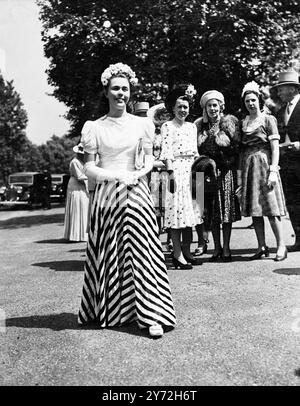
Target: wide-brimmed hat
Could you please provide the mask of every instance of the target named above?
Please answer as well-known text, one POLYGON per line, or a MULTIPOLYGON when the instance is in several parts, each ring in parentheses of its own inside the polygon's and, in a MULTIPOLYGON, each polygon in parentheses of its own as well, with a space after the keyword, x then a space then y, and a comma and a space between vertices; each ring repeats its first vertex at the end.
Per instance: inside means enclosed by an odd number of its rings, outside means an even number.
POLYGON ((147 112, 149 109, 149 103, 147 102, 137 102, 136 104, 135 102, 134 109, 134 113, 147 112))
POLYGON ((159 126, 163 124, 162 123, 170 119, 170 116, 166 108, 164 103, 161 103, 151 107, 150 108, 147 112, 147 116, 152 120, 154 124, 159 126))
POLYGON ((297 72, 293 70, 289 71, 287 71, 281 72, 279 74, 278 83, 276 84, 272 87, 273 89, 283 85, 294 85, 300 87, 299 78, 299 76, 297 72))
POLYGON ((73 150, 75 153, 84 154, 84 151, 83 146, 80 142, 79 144, 74 146, 73 149, 73 150))

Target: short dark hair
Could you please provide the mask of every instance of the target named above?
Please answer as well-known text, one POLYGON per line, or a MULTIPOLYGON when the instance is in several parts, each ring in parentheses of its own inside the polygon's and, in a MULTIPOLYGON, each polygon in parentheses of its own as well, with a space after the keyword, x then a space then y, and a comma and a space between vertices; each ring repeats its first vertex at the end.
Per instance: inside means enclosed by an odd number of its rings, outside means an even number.
POLYGON ((168 112, 174 118, 174 114, 173 109, 175 105, 177 100, 180 98, 180 99, 188 102, 191 107, 192 102, 191 98, 187 95, 186 94, 187 85, 183 84, 179 85, 178 85, 171 90, 167 95, 165 101, 165 105, 168 112))
POLYGON ((261 94, 253 90, 248 90, 243 94, 242 99, 242 112, 246 114, 247 115, 249 113, 245 105, 245 97, 249 94, 255 94, 257 97, 259 101, 259 106, 260 110, 262 110, 264 105, 264 102, 261 94))

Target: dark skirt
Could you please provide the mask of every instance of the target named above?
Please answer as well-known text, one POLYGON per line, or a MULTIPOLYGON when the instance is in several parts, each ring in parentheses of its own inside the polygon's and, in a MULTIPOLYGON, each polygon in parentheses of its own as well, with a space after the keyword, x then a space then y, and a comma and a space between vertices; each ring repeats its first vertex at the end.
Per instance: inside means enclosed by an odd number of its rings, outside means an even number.
POLYGON ((271 157, 271 150, 267 147, 258 145, 253 147, 248 147, 243 154, 242 167, 242 200, 241 198, 242 212, 242 216, 252 216, 256 217, 265 216, 286 216, 286 205, 279 171, 277 174, 277 181, 274 187, 270 188, 267 184, 268 180, 271 157))
POLYGON ((150 326, 155 322, 167 326, 174 326, 176 322, 174 309, 164 257, 161 246, 153 203, 147 183, 145 179, 141 179, 136 186, 130 187, 114 182, 106 182, 97 185, 92 207, 92 212, 84 272, 84 280, 81 304, 79 312, 79 323, 84 324, 92 321, 97 323, 100 327, 119 326, 135 320, 141 328, 150 326))
POLYGON ((206 190, 204 195, 205 201, 204 220, 206 229, 209 230, 215 225, 225 223, 231 223, 241 219, 240 206, 238 199, 235 193, 237 188, 237 180, 236 171, 230 170, 224 170, 222 171, 218 170, 216 182, 214 191, 210 189, 207 193, 206 190))

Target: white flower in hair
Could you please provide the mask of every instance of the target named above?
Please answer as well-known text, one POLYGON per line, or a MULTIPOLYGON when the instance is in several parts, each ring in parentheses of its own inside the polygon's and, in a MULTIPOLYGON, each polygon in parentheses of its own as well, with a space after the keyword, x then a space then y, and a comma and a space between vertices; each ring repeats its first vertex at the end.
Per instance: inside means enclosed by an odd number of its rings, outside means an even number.
POLYGON ((125 75, 128 79, 130 84, 135 86, 138 82, 138 80, 134 71, 126 64, 120 63, 115 63, 117 64, 113 64, 109 65, 109 67, 105 69, 101 76, 101 81, 103 86, 107 86, 109 81, 113 76, 117 76, 121 74, 125 75))
POLYGON ((259 86, 255 81, 251 81, 251 82, 246 83, 242 91, 242 99, 245 93, 246 92, 254 92, 258 94, 260 94, 260 90, 259 86))
POLYGON ((193 97, 197 92, 193 85, 191 84, 189 84, 185 92, 186 95, 190 97, 193 97))

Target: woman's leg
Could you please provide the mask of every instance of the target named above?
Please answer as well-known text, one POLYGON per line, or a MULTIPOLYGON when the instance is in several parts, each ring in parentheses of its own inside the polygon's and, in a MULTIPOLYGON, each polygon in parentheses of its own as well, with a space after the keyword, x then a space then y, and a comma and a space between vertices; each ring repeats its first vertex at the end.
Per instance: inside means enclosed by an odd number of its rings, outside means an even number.
POLYGON ((265 239, 265 234, 264 219, 261 215, 261 217, 253 217, 253 223, 257 239, 258 243, 258 250, 259 252, 262 248, 266 246, 265 239))
POLYGON ((170 233, 173 245, 173 252, 174 258, 178 259, 181 263, 185 264, 187 263, 182 254, 181 245, 181 235, 182 229, 177 229, 171 228, 170 231, 170 233))
POLYGON ((220 253, 222 249, 220 237, 220 225, 218 224, 213 224, 212 229, 212 233, 214 244, 214 251, 213 256, 215 256, 219 254, 220 253))
POLYGON ((231 222, 229 223, 224 223, 222 224, 223 236, 223 255, 225 256, 229 256, 230 254, 230 240, 232 228, 232 224, 231 222))
POLYGON ((192 257, 192 255, 190 251, 190 249, 192 241, 192 227, 186 227, 182 229, 182 252, 184 256, 188 257, 192 257))
POLYGON ((276 239, 277 249, 277 254, 279 255, 283 255, 286 249, 286 247, 283 238, 283 230, 282 226, 281 217, 277 217, 273 216, 268 218, 273 232, 276 239))

